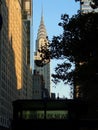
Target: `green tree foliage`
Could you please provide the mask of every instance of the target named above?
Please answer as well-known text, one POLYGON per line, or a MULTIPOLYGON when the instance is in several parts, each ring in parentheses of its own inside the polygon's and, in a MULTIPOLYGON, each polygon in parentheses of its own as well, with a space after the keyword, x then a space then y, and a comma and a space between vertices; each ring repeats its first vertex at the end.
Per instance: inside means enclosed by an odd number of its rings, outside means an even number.
POLYGON ((90 3, 91 8, 95 9, 98 8, 98 0, 92 0, 90 3))
POLYGON ((75 15, 71 18, 69 18, 69 16, 65 14, 61 16, 62 22, 58 24, 63 28, 63 34, 59 36, 55 36, 53 37, 51 45, 50 44, 51 50, 51 56, 54 58, 59 59, 63 59, 64 61, 64 63, 56 67, 56 74, 52 76, 56 79, 57 82, 57 79, 62 79, 66 84, 66 81, 72 83, 75 81, 78 83, 80 81, 88 80, 92 78, 92 74, 94 78, 96 75, 98 71, 97 67, 98 63, 98 40, 98 18, 97 20, 98 14, 96 13, 90 13, 88 14, 79 14, 75 15), (72 63, 71 65, 72 62, 75 65, 75 69, 70 71, 72 63), (65 60, 66 59, 68 60, 65 60))
POLYGON ((63 83, 68 83, 78 85, 85 83, 88 81, 97 82, 98 66, 98 15, 97 13, 93 13, 83 14, 77 13, 79 14, 73 15, 70 19, 69 16, 66 14, 62 15, 61 18, 62 22, 59 23, 59 27, 60 25, 63 29, 63 33, 62 34, 58 36, 54 36, 52 40, 49 45, 50 49, 48 49, 49 52, 43 48, 42 52, 44 53, 43 57, 46 58, 45 57, 53 59, 62 59, 63 63, 57 65, 57 66, 55 69, 55 74, 52 74, 55 83, 60 82, 58 81, 62 80, 65 82, 63 83), (73 65, 75 66, 74 70, 72 66, 73 65))

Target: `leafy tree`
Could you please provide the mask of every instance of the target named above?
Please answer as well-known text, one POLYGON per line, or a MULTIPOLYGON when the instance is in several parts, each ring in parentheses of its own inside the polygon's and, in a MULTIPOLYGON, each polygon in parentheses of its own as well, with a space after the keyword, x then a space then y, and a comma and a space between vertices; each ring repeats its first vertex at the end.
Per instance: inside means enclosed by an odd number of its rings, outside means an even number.
MULTIPOLYGON (((63 34, 59 36, 55 36, 53 37, 51 45, 50 44, 51 50, 51 56, 54 58, 65 59, 69 59, 67 60, 71 62, 67 62, 67 64, 65 64, 68 68, 69 70, 70 68, 72 66, 68 64, 73 63, 74 63, 76 67, 80 66, 80 63, 84 63, 83 65, 88 63, 88 61, 97 57, 98 53, 98 37, 97 39, 98 33, 98 19, 97 21, 98 14, 91 13, 89 14, 79 14, 75 15, 71 18, 67 15, 66 14, 61 16, 61 20, 62 18, 63 22, 58 24, 63 28, 63 34)), ((62 66, 58 67, 61 68, 61 67, 62 66)), ((69 71, 67 72, 71 73, 69 71)), ((64 63, 66 63, 65 61, 64 63)), ((61 72, 63 72, 62 70, 61 72)))
POLYGON ((50 43, 49 47, 51 48, 47 51, 49 51, 46 55, 47 49, 46 51, 43 47, 44 56, 43 54, 43 59, 45 58, 48 53, 47 59, 48 58, 62 59, 62 61, 65 61, 61 64, 58 64, 55 70, 56 73, 52 75, 56 84, 58 82, 63 79, 64 83, 68 83, 76 85, 81 85, 82 83, 81 91, 84 89, 88 91, 88 90, 87 86, 85 89, 85 86, 96 83, 98 84, 97 81, 98 67, 98 13, 93 13, 83 14, 77 13, 79 14, 74 15, 70 18, 67 14, 62 15, 61 18, 62 22, 59 23, 59 27, 60 25, 63 29, 63 33, 62 34, 58 36, 54 36, 51 42, 48 43, 50 43), (73 70, 72 65, 76 66, 75 67, 73 70))
POLYGON ((91 8, 95 9, 98 8, 98 0, 92 0, 90 3, 91 8))

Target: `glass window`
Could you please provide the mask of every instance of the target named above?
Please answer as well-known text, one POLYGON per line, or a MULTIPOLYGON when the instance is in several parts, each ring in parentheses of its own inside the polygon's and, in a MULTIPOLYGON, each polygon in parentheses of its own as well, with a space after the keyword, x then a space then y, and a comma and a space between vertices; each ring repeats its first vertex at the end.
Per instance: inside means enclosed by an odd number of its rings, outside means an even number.
POLYGON ((44 111, 37 110, 39 111, 23 111, 22 116, 23 119, 44 119, 44 111))
POLYGON ((25 10, 30 10, 30 3, 31 2, 27 1, 25 3, 25 10))
POLYGON ((56 110, 51 110, 53 111, 49 110, 51 111, 46 111, 46 119, 67 119, 68 117, 68 111, 56 110))

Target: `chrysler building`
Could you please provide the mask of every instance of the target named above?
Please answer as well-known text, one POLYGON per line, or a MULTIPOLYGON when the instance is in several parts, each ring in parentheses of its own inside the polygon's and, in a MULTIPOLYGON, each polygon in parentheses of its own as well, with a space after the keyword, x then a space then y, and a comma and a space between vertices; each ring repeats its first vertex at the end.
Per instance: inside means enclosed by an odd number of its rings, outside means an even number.
POLYGON ((43 66, 38 66, 36 63, 36 61, 39 61, 40 63, 41 58, 39 53, 38 50, 39 48, 40 50, 41 46, 45 46, 43 45, 48 44, 47 35, 46 29, 44 23, 43 12, 41 15, 41 19, 38 31, 37 35, 36 44, 36 49, 35 47, 36 51, 35 49, 34 59, 35 63, 34 61, 34 68, 41 76, 42 74, 45 84, 45 89, 47 89, 50 96, 51 91, 50 93, 50 62, 43 66))

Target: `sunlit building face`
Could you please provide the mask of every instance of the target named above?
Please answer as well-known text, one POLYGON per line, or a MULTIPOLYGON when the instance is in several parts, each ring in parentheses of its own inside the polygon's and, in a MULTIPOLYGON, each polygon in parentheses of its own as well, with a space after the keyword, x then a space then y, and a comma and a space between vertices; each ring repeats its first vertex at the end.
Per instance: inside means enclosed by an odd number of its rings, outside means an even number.
POLYGON ((82 13, 86 13, 94 11, 94 12, 98 12, 98 9, 95 9, 91 8, 90 3, 93 1, 91 0, 81 0, 81 4, 80 2, 81 6, 81 11, 82 13))

